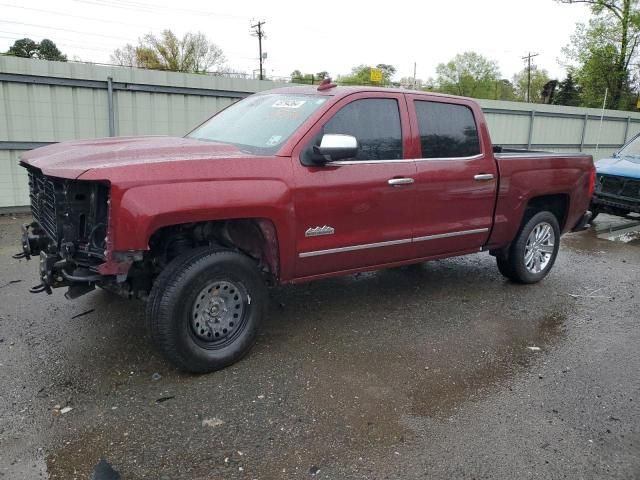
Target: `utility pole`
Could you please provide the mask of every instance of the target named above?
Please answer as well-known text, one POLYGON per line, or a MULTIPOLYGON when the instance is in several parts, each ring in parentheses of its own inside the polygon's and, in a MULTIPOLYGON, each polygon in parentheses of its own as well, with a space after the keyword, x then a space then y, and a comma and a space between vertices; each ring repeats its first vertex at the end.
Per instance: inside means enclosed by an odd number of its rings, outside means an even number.
POLYGON ((262 43, 262 39, 265 35, 264 30, 263 32, 262 27, 265 23, 265 21, 258 21, 255 25, 251 25, 251 27, 254 31, 253 35, 258 37, 259 43, 259 55, 260 69, 259 80, 263 80, 264 76, 263 75, 263 62, 262 43))
POLYGON ((416 62, 414 62, 413 77, 413 88, 415 91, 416 87, 416 62))
POLYGON ((540 54, 531 54, 531 52, 529 52, 527 56, 523 57, 522 58, 522 59, 527 61, 527 73, 528 77, 527 82, 527 102, 530 103, 530 98, 531 76, 531 59, 534 57, 538 56, 540 54))

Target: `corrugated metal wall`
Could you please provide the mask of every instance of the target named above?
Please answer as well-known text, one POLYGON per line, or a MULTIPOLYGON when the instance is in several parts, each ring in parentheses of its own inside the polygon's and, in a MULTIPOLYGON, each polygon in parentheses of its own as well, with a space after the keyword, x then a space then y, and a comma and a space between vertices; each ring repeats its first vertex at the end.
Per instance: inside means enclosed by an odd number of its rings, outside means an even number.
POLYGON ((632 112, 605 110, 601 123, 602 110, 594 109, 485 100, 478 100, 484 111, 494 144, 523 148, 561 152, 583 152, 593 155, 596 160, 610 155, 629 139, 640 132, 640 113, 632 112))
MULTIPOLYGON (((278 86, 273 82, 84 64, 55 62, 0 56, 0 210, 29 204, 25 170, 18 166, 18 155, 26 149, 35 148, 38 144, 72 139, 127 135, 157 134, 182 135, 215 112, 248 94, 278 86)), ((481 100, 494 143, 514 147, 566 152, 583 151, 600 158, 610 154, 629 138, 640 130, 640 114, 607 110, 600 130, 600 110, 481 100), (601 144, 596 154, 596 143, 601 144)))
POLYGON ((113 112, 113 135, 140 135, 149 134, 182 135, 217 111, 251 93, 280 86, 274 82, 146 70, 142 69, 55 62, 0 56, 0 209, 28 204, 26 172, 18 166, 18 154, 41 143, 84 138, 106 137, 110 135, 109 111, 113 112), (109 83, 113 90, 113 107, 109 108, 109 83))

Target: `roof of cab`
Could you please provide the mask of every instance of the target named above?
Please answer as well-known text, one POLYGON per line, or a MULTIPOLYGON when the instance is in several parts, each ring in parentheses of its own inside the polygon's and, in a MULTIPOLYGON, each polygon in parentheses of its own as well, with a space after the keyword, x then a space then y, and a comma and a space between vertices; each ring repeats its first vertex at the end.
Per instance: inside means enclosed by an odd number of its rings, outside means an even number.
POLYGON ((439 93, 406 89, 369 86, 338 86, 323 90, 318 90, 318 85, 304 85, 298 86, 284 87, 262 91, 257 94, 275 93, 294 94, 319 95, 339 97, 343 97, 354 93, 363 92, 375 92, 398 93, 425 95, 436 96, 446 98, 468 99, 465 97, 457 96, 439 93))

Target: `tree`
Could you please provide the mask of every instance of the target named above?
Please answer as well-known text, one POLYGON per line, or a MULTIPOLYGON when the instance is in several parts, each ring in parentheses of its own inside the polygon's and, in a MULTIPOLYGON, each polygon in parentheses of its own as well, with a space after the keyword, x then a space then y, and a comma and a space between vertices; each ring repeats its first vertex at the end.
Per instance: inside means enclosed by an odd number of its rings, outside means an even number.
POLYGON ((163 30, 159 36, 150 33, 140 39, 137 46, 128 44, 114 52, 111 57, 112 61, 118 65, 139 67, 162 70, 193 73, 201 73, 206 72, 213 68, 219 69, 223 68, 226 60, 222 51, 217 45, 208 41, 207 37, 201 32, 185 34, 180 40, 171 30, 163 30))
POLYGON ((67 56, 63 54, 58 48, 54 42, 48 39, 44 39, 39 43, 38 52, 38 58, 47 60, 56 61, 67 61, 67 56))
POLYGON ((27 58, 35 58, 56 61, 67 61, 67 56, 65 55, 59 50, 54 42, 48 39, 44 39, 39 43, 29 38, 25 38, 16 40, 6 53, 10 55, 27 58))
POLYGON ((322 71, 315 74, 304 74, 299 70, 295 69, 290 75, 291 81, 292 83, 311 84, 318 84, 324 79, 330 77, 326 71, 322 71))
MULTIPOLYGON (((550 79, 547 71, 543 69, 540 70, 531 68, 531 80, 529 101, 532 103, 541 103, 543 99, 542 94, 544 86, 548 83, 550 79)), ((529 82, 528 68, 526 68, 514 75, 513 79, 513 83, 515 90, 515 98, 519 101, 527 101, 528 82, 529 82)))
MULTIPOLYGON (((338 83, 349 85, 370 85, 375 83, 371 81, 371 73, 372 67, 363 64, 352 68, 351 74, 338 76, 338 83)), ((390 83, 392 76, 396 73, 396 69, 394 66, 386 64, 378 64, 374 67, 382 71, 382 80, 381 85, 386 85, 390 83)))
POLYGON ((502 79, 495 82, 495 94, 489 98, 497 100, 513 101, 517 100, 514 85, 510 80, 506 79, 502 79))
POLYGON ((491 98, 495 96, 496 84, 499 80, 500 74, 497 64, 493 61, 486 58, 481 55, 474 52, 466 52, 456 55, 453 59, 446 64, 442 63, 437 66, 436 71, 437 77, 435 81, 439 91, 452 94, 480 98, 491 98))
POLYGON ((616 109, 629 108, 631 96, 629 91, 630 77, 630 66, 637 55, 637 49, 640 38, 640 13, 639 0, 558 0, 562 3, 580 3, 589 5, 595 17, 591 19, 588 27, 578 24, 570 47, 564 50, 567 57, 577 63, 576 76, 582 87, 581 103, 587 106, 597 106, 598 101, 602 103, 606 88, 609 92, 607 106, 616 109))
POLYGON ((30 38, 25 38, 16 40, 6 53, 10 55, 27 58, 34 58, 37 54, 38 48, 38 44, 30 38))
POLYGON ((578 106, 580 101, 580 92, 574 80, 571 72, 568 72, 566 78, 559 83, 557 92, 553 103, 557 105, 578 106))

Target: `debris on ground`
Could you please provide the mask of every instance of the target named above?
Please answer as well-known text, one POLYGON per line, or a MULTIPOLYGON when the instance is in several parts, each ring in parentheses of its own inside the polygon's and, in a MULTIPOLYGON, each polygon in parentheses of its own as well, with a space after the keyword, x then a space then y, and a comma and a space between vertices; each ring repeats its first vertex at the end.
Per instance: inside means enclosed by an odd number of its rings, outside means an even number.
POLYGON ((221 425, 225 422, 215 417, 212 418, 204 419, 202 421, 202 426, 205 427, 216 427, 221 425))
POLYGON ((95 467, 93 471, 91 476, 91 480, 121 480, 121 476, 105 459, 101 459, 99 463, 95 467))
POLYGON ((161 397, 156 400, 157 403, 162 403, 175 398, 175 396, 163 396, 165 397, 161 397))
POLYGON ((155 372, 151 377, 152 381, 157 381, 161 379, 162 377, 159 373, 155 372))
POLYGON ((65 406, 67 407, 62 408, 60 411, 61 414, 65 414, 73 410, 73 407, 65 406))
POLYGON ((75 319, 89 314, 95 311, 95 309, 90 309, 86 311, 75 315, 71 317, 71 319, 75 319))
POLYGON ((541 350, 541 348, 536 346, 528 346, 527 349, 531 351, 536 352, 541 350))
POLYGON ((8 286, 14 284, 22 282, 22 280, 20 279, 16 280, 12 280, 2 285, 0 285, 0 288, 3 288, 8 286))

